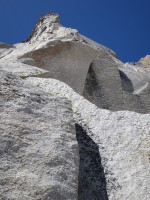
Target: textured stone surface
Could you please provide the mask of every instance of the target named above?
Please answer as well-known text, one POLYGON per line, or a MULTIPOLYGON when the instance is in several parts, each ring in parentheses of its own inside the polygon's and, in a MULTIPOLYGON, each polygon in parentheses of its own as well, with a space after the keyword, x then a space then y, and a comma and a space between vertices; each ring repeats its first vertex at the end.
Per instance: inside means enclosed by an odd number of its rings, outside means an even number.
POLYGON ((32 36, 30 39, 31 46, 36 44, 37 41, 41 42, 33 50, 31 49, 20 57, 22 59, 30 59, 33 61, 33 65, 44 69, 50 72, 50 77, 55 78, 64 82, 71 86, 76 92, 80 94, 99 107, 115 111, 120 110, 129 110, 144 113, 149 113, 150 111, 149 91, 150 77, 150 69, 145 67, 142 62, 148 63, 148 56, 138 63, 129 63, 125 64, 121 63, 114 52, 107 48, 100 45, 81 35, 74 29, 66 28, 61 26, 59 18, 57 14, 50 14, 45 17, 41 17, 33 31, 32 36))
POLYGON ((144 58, 140 59, 139 63, 140 62, 141 63, 146 67, 150 67, 150 55, 146 55, 144 58))
POLYGON ((0 199, 22 200, 63 199, 73 200, 77 199, 78 177, 78 147, 76 139, 75 126, 70 102, 63 98, 59 98, 54 95, 48 95, 35 89, 32 87, 26 86, 16 77, 0 71, 0 153, 0 158, 1 162, 0 171, 0 199))
POLYGON ((74 90, 81 94, 82 94, 83 89, 89 66, 94 57, 98 54, 98 52, 92 48, 76 42, 71 41, 67 41, 65 42, 57 42, 54 46, 50 46, 46 48, 35 50, 24 55, 23 57, 31 58, 35 61, 35 65, 50 72, 51 77, 62 81, 66 83, 71 86, 74 90))
POLYGON ((0 58, 2 58, 9 54, 13 51, 15 47, 11 45, 3 43, 0 42, 0 58))
MULTIPOLYGON (((11 62, 11 60, 7 62, 0 62, 0 69, 5 71, 10 72, 21 77, 21 78, 32 77, 42 77, 47 78, 45 77, 50 77, 50 72, 46 70, 38 68, 37 67, 26 64, 19 62, 11 62)), ((29 63, 27 59, 26 62, 28 62, 29 63)))
POLYGON ((129 110, 141 113, 150 113, 150 103, 149 99, 150 95, 150 68, 146 66, 149 62, 149 56, 147 56, 136 63, 128 63, 124 64, 120 61, 115 53, 111 50, 79 34, 77 30, 61 26, 58 14, 54 13, 50 13, 45 16, 41 16, 28 39, 23 43, 17 44, 13 46, 13 52, 11 46, 4 44, 0 45, 3 47, 6 46, 11 49, 12 52, 8 53, 4 57, 0 59, 0 67, 16 74, 22 77, 34 76, 41 77, 51 77, 62 81, 72 87, 77 92, 99 107, 114 111, 123 110, 129 110))
POLYGON ((150 172, 150 114, 143 114, 127 111, 112 112, 99 108, 74 92, 70 87, 59 81, 52 79, 28 78, 27 82, 49 93, 55 94, 59 97, 65 97, 72 102, 72 106, 77 126, 76 125, 80 153, 79 196, 79 200, 87 199, 98 200, 105 199, 114 200, 124 200, 128 199, 131 200, 142 199, 146 200, 150 198, 150 182, 149 178, 150 172))
POLYGON ((140 63, 126 63, 125 65, 119 61, 117 59, 116 62, 118 65, 119 70, 122 83, 122 87, 123 91, 125 108, 126 110, 130 110, 142 113, 150 113, 150 103, 149 99, 150 91, 150 70, 142 65, 142 67, 140 63), (126 87, 125 85, 126 83, 126 87))
POLYGON ((112 58, 108 53, 101 53, 91 64, 89 69, 85 83, 83 94, 87 99, 99 107, 112 110, 116 110, 123 109, 124 107, 123 97, 120 76, 119 72, 118 67, 115 62, 112 58))
MULTIPOLYGON (((0 158, 0 199, 5 200, 42 200, 54 199, 75 200, 136 200, 140 199, 145 200, 150 199, 150 114, 139 114, 143 113, 150 113, 150 68, 142 62, 143 59, 136 63, 122 63, 113 51, 83 36, 75 29, 62 27, 58 14, 50 13, 45 17, 41 16, 28 39, 23 43, 11 46, 0 42, 0 158)), ((148 63, 148 57, 144 58, 148 63)))

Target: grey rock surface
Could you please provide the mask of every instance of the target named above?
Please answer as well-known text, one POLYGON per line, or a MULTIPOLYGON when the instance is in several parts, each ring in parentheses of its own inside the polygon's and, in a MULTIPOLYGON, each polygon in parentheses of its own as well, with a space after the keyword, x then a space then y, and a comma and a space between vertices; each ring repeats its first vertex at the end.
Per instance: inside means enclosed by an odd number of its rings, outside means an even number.
POLYGON ((17 75, 22 78, 33 77, 42 77, 46 78, 50 77, 50 72, 46 70, 38 68, 39 67, 31 66, 31 65, 18 62, 10 60, 6 61, 8 62, 0 62, 0 69, 6 71, 6 72, 10 72, 16 75, 17 75))
POLYGON ((125 107, 127 110, 131 110, 142 113, 150 113, 150 103, 149 99, 150 91, 150 70, 140 63, 129 63, 123 64, 119 61, 117 59, 116 63, 117 62, 120 73, 120 75, 122 83, 123 94, 124 94, 125 107), (126 87, 125 85, 126 83, 126 87))
POLYGON ((31 200, 64 199, 73 200, 77 199, 78 179, 78 147, 76 137, 73 115, 70 102, 64 98, 59 98, 52 94, 48 95, 41 91, 27 85, 26 85, 19 79, 17 77, 2 71, 0 71, 0 151, 0 159, 1 163, 0 170, 0 199, 5 200, 9 199, 14 200, 31 200))
POLYGON ((49 73, 48 77, 54 78, 64 82, 73 88, 78 93, 82 95, 100 108, 108 109, 113 111, 124 110, 129 110, 144 113, 149 113, 150 111, 149 91, 150 77, 150 68, 146 66, 149 64, 149 58, 148 56, 136 63, 129 63, 123 64, 113 51, 79 34, 77 30, 68 28, 62 27, 58 14, 50 13, 45 17, 41 16, 34 29, 30 37, 25 41, 24 46, 20 46, 23 50, 19 50, 23 52, 15 55, 21 62, 41 68, 50 72, 49 73))
POLYGON ((101 53, 91 64, 88 72, 83 93, 84 97, 85 97, 90 101, 99 107, 107 109, 114 110, 123 109, 124 103, 123 98, 122 87, 118 67, 115 62, 112 58, 108 53, 101 53))
POLYGON ((92 48, 76 42, 72 41, 68 41, 64 42, 59 41, 53 46, 49 46, 41 49, 35 50, 24 55, 23 57, 32 58, 35 62, 35 66, 37 66, 50 72, 52 78, 55 78, 64 82, 71 86, 72 88, 80 94, 82 94, 84 86, 84 84, 87 74, 89 66, 94 57, 98 54, 98 52, 92 48))
POLYGON ((149 56, 134 63, 122 63, 113 51, 83 36, 75 29, 63 27, 60 23, 59 15, 55 13, 50 13, 45 16, 41 16, 31 34, 23 43, 11 45, 0 43, 0 163, 0 199, 5 200, 64 200, 146 200, 150 199, 150 94, 150 79, 149 56))
POLYGON ((85 99, 81 96, 74 92, 72 88, 61 82, 54 79, 28 78, 26 81, 34 86, 40 88, 45 92, 57 95, 59 97, 64 97, 72 102, 72 107, 76 123, 77 137, 79 145, 80 158, 79 177, 79 200, 89 199, 96 200, 108 199, 111 200, 135 200, 142 199, 146 200, 150 198, 150 178, 149 180, 150 172, 150 114, 141 114, 129 111, 122 111, 114 112, 102 109, 99 108, 85 99))
POLYGON ((0 42, 0 58, 2 58, 9 54, 13 51, 15 47, 11 45, 0 42))

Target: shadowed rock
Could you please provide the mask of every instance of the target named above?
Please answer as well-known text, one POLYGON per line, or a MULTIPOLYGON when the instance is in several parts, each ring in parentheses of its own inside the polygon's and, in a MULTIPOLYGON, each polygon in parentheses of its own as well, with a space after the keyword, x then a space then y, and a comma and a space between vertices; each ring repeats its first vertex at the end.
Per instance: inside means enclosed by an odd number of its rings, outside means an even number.
POLYGON ((106 187, 106 181, 103 167, 101 163, 101 159, 98 146, 87 134, 80 125, 76 124, 76 131, 77 139, 79 147, 80 162, 79 169, 79 176, 78 195, 78 200, 108 200, 107 192, 106 187))

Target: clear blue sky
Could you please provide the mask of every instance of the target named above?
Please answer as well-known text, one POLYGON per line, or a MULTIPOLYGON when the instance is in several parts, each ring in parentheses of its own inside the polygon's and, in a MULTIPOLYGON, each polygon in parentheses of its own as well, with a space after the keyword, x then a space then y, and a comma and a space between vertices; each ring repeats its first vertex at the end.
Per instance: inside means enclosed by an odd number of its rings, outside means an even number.
POLYGON ((55 12, 59 13, 61 18, 61 22, 64 26, 78 29, 80 33, 112 49, 115 51, 122 61, 138 61, 142 56, 143 58, 146 54, 150 54, 150 0, 0 0, 0 41, 3 42, 12 44, 17 43, 27 38, 31 32, 36 22, 41 14, 45 15, 48 12, 55 12))

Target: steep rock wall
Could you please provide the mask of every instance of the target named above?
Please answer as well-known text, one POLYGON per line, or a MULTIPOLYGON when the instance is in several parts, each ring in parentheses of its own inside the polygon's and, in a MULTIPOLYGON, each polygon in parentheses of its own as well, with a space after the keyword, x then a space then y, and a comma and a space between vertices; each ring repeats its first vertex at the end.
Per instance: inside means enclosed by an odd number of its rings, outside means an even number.
POLYGON ((78 172, 79 166, 78 145, 76 139, 75 123, 74 122, 72 110, 70 102, 64 98, 59 98, 54 95, 48 95, 41 91, 36 89, 32 86, 26 85, 17 77, 0 70, 1 79, 0 80, 0 158, 1 162, 0 173, 0 199, 23 200, 35 200, 41 199, 45 200, 49 199, 54 200, 58 199, 67 200, 65 199, 74 200, 78 200, 78 172))

